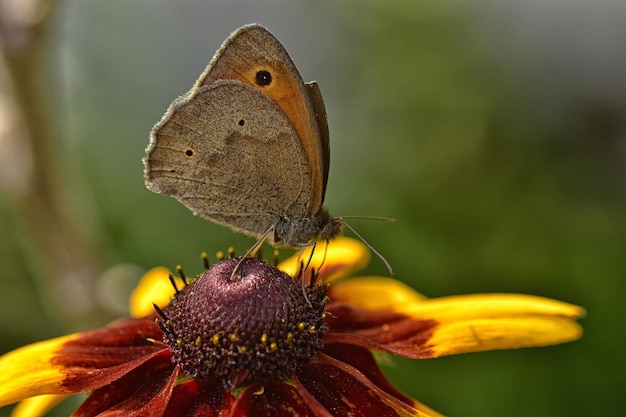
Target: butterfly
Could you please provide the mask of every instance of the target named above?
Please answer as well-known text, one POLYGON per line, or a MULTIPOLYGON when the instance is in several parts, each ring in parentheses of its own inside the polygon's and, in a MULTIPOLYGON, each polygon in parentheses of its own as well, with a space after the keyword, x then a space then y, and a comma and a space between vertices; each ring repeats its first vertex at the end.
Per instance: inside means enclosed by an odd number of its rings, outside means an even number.
POLYGON ((144 160, 146 185, 152 191, 174 197, 198 215, 279 246, 301 247, 322 239, 329 240, 341 234, 344 220, 329 215, 323 204, 328 178, 330 153, 328 127, 325 108, 319 87, 315 82, 304 82, 284 47, 269 31, 259 25, 251 24, 238 29, 224 42, 191 90, 173 102, 164 116, 151 131, 147 156, 144 160))
POLYGON ((257 238, 257 243, 250 249, 249 254, 266 241, 276 246, 306 247, 319 240, 330 240, 340 235, 346 225, 381 258, 392 273, 389 263, 341 218, 331 216, 323 206, 328 178, 330 157, 329 134, 325 107, 319 87, 315 82, 304 82, 284 47, 268 30, 257 24, 250 24, 237 29, 227 38, 189 92, 174 100, 161 120, 153 127, 144 163, 147 189, 176 198, 197 215, 257 238))

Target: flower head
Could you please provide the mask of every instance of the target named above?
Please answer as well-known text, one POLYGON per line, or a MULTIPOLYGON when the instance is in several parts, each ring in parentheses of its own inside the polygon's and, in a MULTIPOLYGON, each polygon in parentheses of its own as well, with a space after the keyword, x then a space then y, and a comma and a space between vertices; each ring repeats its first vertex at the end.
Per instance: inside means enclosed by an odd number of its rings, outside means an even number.
POLYGON ((579 339, 582 330, 575 320, 584 314, 581 308, 549 299, 522 295, 490 294, 427 299, 396 280, 381 277, 338 279, 366 264, 369 257, 363 245, 344 237, 332 243, 325 257, 320 250, 311 257, 311 265, 321 265, 317 274, 304 274, 295 257, 275 268, 254 258, 230 259, 220 262, 186 285, 181 278, 164 287, 169 273, 160 267, 147 273, 130 300, 133 317, 122 319, 104 328, 57 338, 21 348, 0 357, 0 406, 22 401, 15 413, 40 412, 66 395, 84 392, 91 393, 74 415, 94 416, 108 411, 142 416, 267 415, 336 416, 439 416, 436 412, 401 393, 382 374, 370 350, 379 350, 411 358, 428 358, 464 352, 548 345, 579 339))
POLYGON ((295 369, 315 359, 317 351, 323 347, 322 338, 327 330, 324 311, 326 288, 322 286, 305 286, 285 273, 254 258, 232 258, 221 262, 209 269, 190 285, 178 293, 164 311, 157 306, 161 318, 157 322, 164 332, 163 342, 169 346, 174 361, 189 378, 202 380, 213 379, 220 381, 228 391, 253 382, 278 381, 289 379, 295 369))

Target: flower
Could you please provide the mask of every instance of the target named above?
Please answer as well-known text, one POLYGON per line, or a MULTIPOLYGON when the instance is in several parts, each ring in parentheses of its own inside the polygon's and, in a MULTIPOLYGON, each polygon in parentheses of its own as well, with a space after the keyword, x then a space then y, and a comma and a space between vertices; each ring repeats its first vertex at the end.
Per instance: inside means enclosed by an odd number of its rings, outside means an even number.
POLYGON ((367 264, 370 256, 362 244, 345 237, 332 242, 326 250, 291 258, 279 265, 280 271, 256 259, 228 259, 218 263, 187 284, 181 277, 168 282, 169 271, 157 267, 146 274, 131 297, 131 315, 100 329, 68 335, 19 348, 0 357, 0 407, 20 401, 14 412, 15 416, 40 415, 68 395, 91 392, 74 415, 93 416, 106 412, 142 416, 292 415, 313 416, 440 416, 437 412, 399 392, 383 375, 370 351, 377 350, 411 358, 429 358, 468 352, 550 345, 579 339, 583 330, 574 320, 583 316, 583 308, 535 296, 508 294, 483 294, 427 299, 395 279, 380 277, 342 278, 367 264), (299 266, 303 259, 321 267, 315 275, 304 274, 299 266))

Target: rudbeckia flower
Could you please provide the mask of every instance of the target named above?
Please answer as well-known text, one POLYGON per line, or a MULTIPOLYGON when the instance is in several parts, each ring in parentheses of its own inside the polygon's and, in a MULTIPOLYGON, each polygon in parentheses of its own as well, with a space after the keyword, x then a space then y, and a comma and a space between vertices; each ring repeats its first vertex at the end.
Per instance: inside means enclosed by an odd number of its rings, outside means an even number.
POLYGON ((583 332, 575 320, 585 312, 579 307, 548 299, 526 295, 484 294, 427 299, 395 279, 379 277, 343 278, 366 265, 370 257, 362 244, 342 237, 329 245, 328 250, 291 258, 276 268, 254 258, 231 258, 220 261, 193 280, 168 279, 169 272, 161 267, 148 271, 131 297, 131 315, 100 329, 68 335, 22 347, 0 357, 0 407, 20 401, 13 416, 40 415, 70 394, 89 393, 74 416, 120 415, 131 416, 437 416, 441 415, 399 391, 384 377, 372 354, 372 349, 416 359, 470 352, 550 345, 576 340, 583 332), (316 273, 301 270, 301 259, 319 267, 316 273))

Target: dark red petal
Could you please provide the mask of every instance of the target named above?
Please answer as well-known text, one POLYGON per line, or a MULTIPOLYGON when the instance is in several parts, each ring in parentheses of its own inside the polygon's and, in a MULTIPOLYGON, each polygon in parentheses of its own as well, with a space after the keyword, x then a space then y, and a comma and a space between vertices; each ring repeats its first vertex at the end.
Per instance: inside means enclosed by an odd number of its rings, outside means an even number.
POLYGON ((169 417, 212 417, 229 416, 235 398, 223 389, 220 383, 216 381, 211 383, 207 382, 189 381, 176 386, 168 404, 164 416, 169 417))
POLYGON ((93 392, 75 413, 72 417, 110 416, 139 417, 143 416, 158 417, 163 415, 180 371, 171 362, 170 354, 163 352, 120 379, 93 392))
POLYGON ((363 375, 350 366, 326 357, 323 363, 312 363, 298 370, 297 376, 294 380, 297 386, 309 392, 316 400, 336 417, 348 416, 353 417, 379 417, 415 415, 419 414, 416 410, 381 390, 371 383, 363 375))
POLYGON ((67 374, 64 384, 70 391, 78 392, 96 389, 117 379, 137 367, 162 351, 167 351, 167 347, 160 342, 162 338, 162 332, 151 317, 141 319, 125 319, 117 321, 104 328, 83 333, 77 338, 68 342, 59 351, 51 361, 53 365, 63 369, 67 374))
POLYGON ((281 382, 272 382, 270 383, 253 385, 247 388, 237 400, 232 412, 231 417, 268 417, 283 416, 314 417, 318 415, 309 408, 306 402, 300 395, 295 387, 281 382))
POLYGON ((373 383, 386 392, 402 401, 410 406, 414 406, 414 401, 395 388, 383 374, 370 351, 364 348, 358 346, 346 344, 333 343, 325 345, 323 351, 326 355, 350 365, 361 372, 373 383))
POLYGON ((419 320, 404 314, 386 311, 372 311, 360 309, 344 304, 328 304, 326 310, 330 313, 328 323, 331 330, 324 336, 324 343, 342 343, 355 344, 370 349, 376 349, 390 352, 402 356, 413 358, 428 358, 432 357, 430 341, 438 322, 434 320, 419 320))

